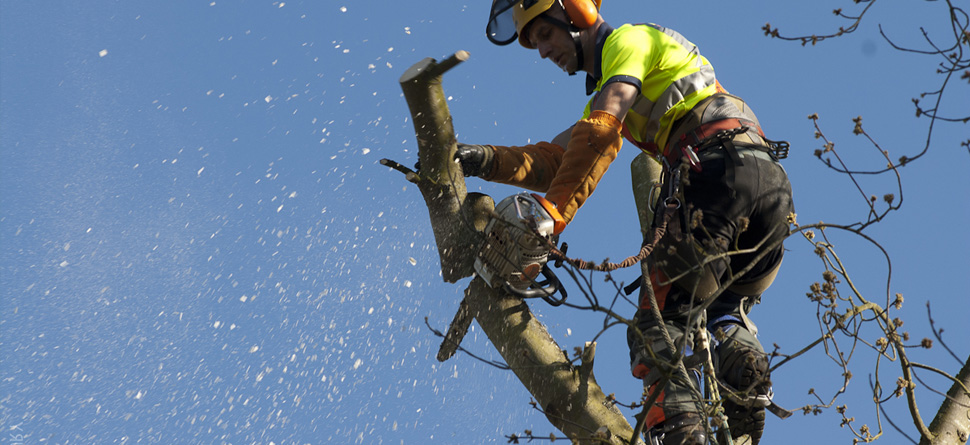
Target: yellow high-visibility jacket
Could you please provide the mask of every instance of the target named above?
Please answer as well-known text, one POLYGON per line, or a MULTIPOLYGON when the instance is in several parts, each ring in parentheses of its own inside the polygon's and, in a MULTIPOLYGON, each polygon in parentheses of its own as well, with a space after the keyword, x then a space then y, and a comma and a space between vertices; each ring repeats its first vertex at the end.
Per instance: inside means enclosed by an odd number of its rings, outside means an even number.
MULTIPOLYGON (((695 105, 719 91, 713 67, 707 59, 700 54, 697 47, 677 32, 654 24, 627 25, 611 30, 601 30, 601 35, 606 34, 605 39, 601 38, 597 46, 599 54, 596 72, 587 79, 589 94, 596 93, 610 83, 619 81, 632 84, 640 88, 640 93, 623 121, 623 136, 651 154, 657 154, 659 147, 665 147, 674 123, 689 112, 695 105)), ((583 117, 588 118, 595 96, 587 104, 583 117)))

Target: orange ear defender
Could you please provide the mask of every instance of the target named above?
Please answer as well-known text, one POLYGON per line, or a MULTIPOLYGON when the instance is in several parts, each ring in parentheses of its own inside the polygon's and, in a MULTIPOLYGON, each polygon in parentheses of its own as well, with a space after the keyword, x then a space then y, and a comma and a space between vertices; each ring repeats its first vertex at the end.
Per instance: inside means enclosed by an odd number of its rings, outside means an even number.
POLYGON ((562 4, 569 18, 574 26, 581 29, 585 29, 590 27, 597 21, 599 1, 593 0, 562 0, 562 4))

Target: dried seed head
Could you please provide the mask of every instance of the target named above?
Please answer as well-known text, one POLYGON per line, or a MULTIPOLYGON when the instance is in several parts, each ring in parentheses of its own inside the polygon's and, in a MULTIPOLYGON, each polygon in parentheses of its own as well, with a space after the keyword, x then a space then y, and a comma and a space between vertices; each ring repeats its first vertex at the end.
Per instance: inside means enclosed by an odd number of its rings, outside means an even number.
POLYGON ((823 279, 828 283, 832 283, 836 282, 837 278, 836 274, 829 270, 827 270, 823 272, 823 279))
POLYGON ((746 217, 740 217, 738 223, 738 228, 739 232, 745 232, 748 228, 750 224, 750 219, 746 217))
POLYGON ((718 236, 715 240, 715 244, 720 251, 727 251, 729 246, 729 241, 726 237, 718 236))
POLYGON ((854 134, 858 135, 864 133, 864 131, 862 128, 862 120, 861 115, 853 119, 853 121, 855 124, 853 131, 854 134))
POLYGON ((694 229, 700 226, 702 222, 703 218, 703 211, 699 209, 697 210, 693 211, 690 226, 693 230, 694 229))

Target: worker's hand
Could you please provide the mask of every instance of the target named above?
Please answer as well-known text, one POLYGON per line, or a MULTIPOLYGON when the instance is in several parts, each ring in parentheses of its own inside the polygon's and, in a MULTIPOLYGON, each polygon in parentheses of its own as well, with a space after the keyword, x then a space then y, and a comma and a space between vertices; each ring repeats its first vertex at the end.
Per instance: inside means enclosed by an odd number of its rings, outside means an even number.
MULTIPOLYGON (((454 159, 460 163, 465 177, 476 176, 484 176, 490 171, 494 154, 494 149, 490 146, 458 143, 454 159)), ((421 171, 421 165, 419 160, 414 167, 416 171, 421 171)))
POLYGON ((491 146, 468 144, 458 143, 455 157, 461 164, 464 176, 482 176, 487 175, 491 168, 494 155, 494 150, 491 146))

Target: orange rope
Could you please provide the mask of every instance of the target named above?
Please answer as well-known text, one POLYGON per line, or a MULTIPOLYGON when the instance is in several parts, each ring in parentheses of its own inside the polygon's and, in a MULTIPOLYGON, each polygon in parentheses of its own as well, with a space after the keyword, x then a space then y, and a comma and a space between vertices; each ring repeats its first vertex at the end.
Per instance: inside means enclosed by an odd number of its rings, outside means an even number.
POLYGON ((657 244, 665 234, 668 225, 678 205, 672 203, 668 203, 665 208, 663 219, 661 224, 653 229, 653 236, 650 242, 642 246, 638 254, 627 258, 623 261, 619 263, 613 263, 607 262, 599 263, 595 263, 585 260, 566 257, 564 253, 554 246, 550 251, 550 255, 551 259, 565 261, 579 269, 610 272, 617 269, 629 267, 639 263, 650 255, 657 244))

